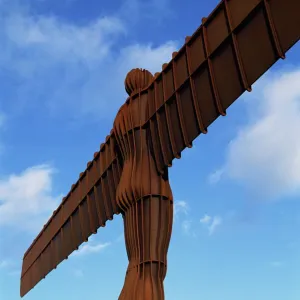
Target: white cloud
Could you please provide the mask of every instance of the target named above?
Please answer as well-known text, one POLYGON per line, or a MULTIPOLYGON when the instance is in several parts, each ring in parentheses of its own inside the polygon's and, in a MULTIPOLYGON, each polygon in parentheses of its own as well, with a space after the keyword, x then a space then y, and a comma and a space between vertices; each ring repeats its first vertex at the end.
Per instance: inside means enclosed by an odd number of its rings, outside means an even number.
POLYGON ((218 227, 223 223, 223 219, 219 216, 215 216, 213 217, 206 214, 200 219, 200 223, 201 223, 207 228, 209 235, 213 235, 215 232, 217 227, 218 227))
POLYGON ((175 201, 174 204, 174 218, 173 222, 176 223, 179 218, 180 215, 184 215, 186 219, 182 220, 180 223, 181 228, 184 234, 191 236, 196 236, 195 232, 193 230, 192 223, 193 223, 192 219, 188 217, 189 215, 189 211, 190 209, 188 203, 185 201, 179 200, 181 201, 175 201))
POLYGON ((100 243, 93 245, 87 244, 83 244, 78 250, 78 251, 73 252, 74 257, 75 256, 78 256, 85 255, 93 253, 97 253, 104 250, 106 248, 112 244, 108 242, 106 243, 100 243))
POLYGON ((211 216, 205 214, 200 220, 200 222, 206 224, 210 222, 211 220, 211 216))
MULTIPOLYGON (((180 216, 183 215, 186 217, 188 216, 189 212, 189 206, 187 202, 185 201, 179 200, 181 201, 174 201, 174 217, 173 222, 174 224, 178 221, 180 216)), ((191 225, 191 221, 189 220, 183 220, 181 223, 181 227, 183 231, 185 234, 189 234, 190 233, 191 225)))
MULTIPOLYGON (((24 113, 28 106, 28 102, 48 107, 50 113, 56 116, 58 114, 71 121, 78 120, 99 120, 116 111, 127 96, 124 87, 124 80, 127 73, 130 69, 138 67, 146 68, 153 72, 160 71, 162 64, 170 60, 172 52, 178 48, 175 42, 170 41, 158 46, 138 44, 126 44, 120 39, 132 29, 122 14, 115 13, 114 15, 100 17, 86 24, 77 24, 53 16, 32 14, 29 9, 25 9, 19 6, 15 6, 4 15, 0 15, 0 67, 13 72, 22 79, 18 88, 13 96, 14 102, 18 101, 17 108, 24 113), (86 118, 87 114, 94 118, 86 118)), ((138 8, 137 3, 132 3, 138 8)))
POLYGON ((137 44, 129 46, 121 50, 121 56, 120 65, 121 69, 126 70, 133 68, 147 68, 150 72, 154 73, 162 71, 162 65, 170 61, 172 57, 172 52, 174 52, 178 46, 177 42, 169 41, 155 48, 152 44, 145 45, 137 44))
POLYGON ((52 176, 54 172, 54 169, 47 165, 40 165, 26 169, 20 174, 12 174, 6 178, 0 180, 0 226, 7 226, 19 229, 20 230, 28 230, 36 232, 41 227, 43 223, 50 214, 57 206, 61 196, 55 197, 52 196, 52 176))
POLYGON ((191 220, 184 220, 183 222, 182 220, 181 227, 184 233, 185 234, 192 237, 196 237, 196 234, 194 230, 193 229, 192 225, 193 221, 191 220))
MULTIPOLYGON (((103 17, 96 20, 85 26, 78 26, 73 24, 65 23, 53 16, 34 16, 24 13, 16 12, 8 16, 4 22, 6 36, 17 48, 41 54, 51 58, 51 62, 55 61, 58 62, 62 60, 72 62, 80 60, 87 63, 96 63, 103 59, 108 53, 116 35, 121 34, 125 32, 125 28, 120 19, 112 17, 103 17)), ((39 60, 38 63, 43 65, 50 62, 39 60)))
POLYGON ((222 168, 213 175, 217 181, 224 175, 241 183, 251 190, 261 194, 267 199, 274 199, 282 196, 300 194, 300 139, 298 138, 300 129, 300 69, 295 70, 286 72, 270 73, 258 82, 251 98, 251 102, 247 102, 250 113, 250 120, 248 124, 239 130, 238 134, 230 143, 227 150, 226 162, 222 168))
POLYGON ((218 216, 215 216, 212 221, 208 228, 209 234, 210 235, 212 235, 215 231, 217 227, 219 227, 222 223, 222 218, 218 216))
POLYGON ((189 210, 189 206, 188 206, 187 202, 183 201, 174 201, 174 218, 177 218, 179 214, 182 214, 187 215, 189 210))
POLYGON ((209 175, 209 176, 208 180, 210 184, 214 184, 220 181, 221 178, 224 173, 224 170, 223 169, 219 169, 217 170, 209 175))
POLYGON ((190 232, 191 226, 191 221, 187 220, 186 220, 182 222, 182 227, 183 231, 187 234, 190 232))

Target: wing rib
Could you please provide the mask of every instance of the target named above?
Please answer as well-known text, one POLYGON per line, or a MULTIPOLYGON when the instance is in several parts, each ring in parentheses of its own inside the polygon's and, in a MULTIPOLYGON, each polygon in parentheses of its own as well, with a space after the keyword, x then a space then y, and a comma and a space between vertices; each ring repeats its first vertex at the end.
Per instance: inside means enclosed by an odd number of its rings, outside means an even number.
POLYGON ((106 142, 102 144, 99 152, 95 153, 93 161, 89 162, 85 171, 81 173, 78 181, 73 185, 68 195, 66 196, 50 218, 24 255, 22 269, 20 293, 22 297, 61 262, 65 259, 85 241, 87 241, 89 236, 97 231, 100 226, 105 226, 106 221, 112 219, 114 214, 118 214, 119 212, 115 202, 115 194, 120 176, 116 170, 122 168, 120 155, 117 154, 115 137, 113 132, 106 138, 106 142))
POLYGON ((180 157, 181 152, 187 147, 191 147, 193 140, 203 133, 207 133, 207 128, 221 115, 225 116, 227 108, 246 91, 251 91, 251 85, 262 75, 279 59, 283 59, 286 52, 300 39, 300 1, 288 0, 249 0, 241 2, 240 0, 223 0, 210 15, 207 19, 203 17, 202 24, 191 37, 186 38, 184 46, 177 52, 173 53, 172 59, 168 64, 164 64, 162 72, 157 74, 152 82, 142 93, 148 93, 149 101, 149 120, 143 125, 151 131, 151 143, 154 149, 157 170, 162 173, 165 167, 171 165, 173 159, 180 157))

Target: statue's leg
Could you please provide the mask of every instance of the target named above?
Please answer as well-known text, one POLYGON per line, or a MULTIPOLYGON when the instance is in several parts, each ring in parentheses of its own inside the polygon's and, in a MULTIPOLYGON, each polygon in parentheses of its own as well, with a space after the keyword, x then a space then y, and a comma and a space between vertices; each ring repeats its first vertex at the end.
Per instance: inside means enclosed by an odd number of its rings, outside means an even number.
POLYGON ((142 198, 131 207, 124 215, 124 226, 126 246, 129 262, 124 285, 120 295, 119 300, 164 300, 164 292, 163 281, 166 275, 167 269, 167 253, 171 236, 173 217, 173 204, 171 200, 156 196, 148 196, 142 198))

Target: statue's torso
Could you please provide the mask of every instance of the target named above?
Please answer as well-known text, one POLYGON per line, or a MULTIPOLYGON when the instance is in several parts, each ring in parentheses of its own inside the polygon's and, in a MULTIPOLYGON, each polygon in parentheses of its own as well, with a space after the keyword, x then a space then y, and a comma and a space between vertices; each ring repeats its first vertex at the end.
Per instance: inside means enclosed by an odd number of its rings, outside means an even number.
POLYGON ((123 169, 116 196, 117 203, 121 209, 130 207, 132 203, 147 195, 160 195, 172 200, 172 193, 169 184, 167 170, 163 176, 158 173, 149 143, 148 130, 141 127, 147 121, 147 107, 148 103, 147 94, 145 94, 130 100, 121 107, 114 121, 114 130, 117 140, 118 145, 122 154, 124 162, 123 169))

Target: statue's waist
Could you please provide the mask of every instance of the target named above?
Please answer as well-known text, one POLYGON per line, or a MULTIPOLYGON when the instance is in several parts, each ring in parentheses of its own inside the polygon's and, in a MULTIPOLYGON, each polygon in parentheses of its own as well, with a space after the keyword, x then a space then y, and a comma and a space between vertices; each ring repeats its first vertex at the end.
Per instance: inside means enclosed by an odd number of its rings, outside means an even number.
POLYGON ((139 163, 141 164, 129 163, 125 162, 123 168, 119 184, 117 190, 116 196, 117 203, 132 203, 138 200, 143 197, 152 195, 161 196, 169 199, 173 199, 169 181, 161 175, 156 171, 155 166, 147 164, 139 163))

